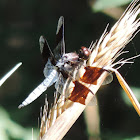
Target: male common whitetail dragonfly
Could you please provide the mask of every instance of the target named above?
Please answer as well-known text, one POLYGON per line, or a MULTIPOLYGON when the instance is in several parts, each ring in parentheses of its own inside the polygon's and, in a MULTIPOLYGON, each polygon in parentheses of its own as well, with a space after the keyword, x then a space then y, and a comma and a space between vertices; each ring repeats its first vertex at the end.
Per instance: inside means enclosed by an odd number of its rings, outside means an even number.
MULTIPOLYGON (((96 67, 86 66, 85 67, 85 72, 83 76, 78 80, 76 80, 73 76, 73 70, 78 69, 79 65, 83 65, 85 60, 89 58, 90 52, 91 54, 90 49, 89 49, 85 47, 82 47, 78 55, 76 52, 69 53, 65 53, 64 31, 64 30, 64 18, 60 17, 57 28, 56 35, 56 47, 53 52, 51 50, 46 39, 42 36, 41 36, 39 40, 40 46, 40 50, 45 64, 44 73, 45 79, 38 87, 34 89, 24 101, 20 104, 18 108, 21 108, 31 103, 32 102, 37 98, 49 87, 55 83, 55 85, 56 91, 61 84, 62 87, 68 77, 70 77, 75 86, 74 87, 68 99, 74 102, 78 102, 85 105, 85 101, 88 93, 90 92, 94 94, 89 88, 82 84, 82 82, 86 83, 87 84, 92 84, 96 85, 98 79, 104 71, 107 71, 105 69, 96 67)), ((112 80, 110 80, 106 83, 108 83, 112 80)))

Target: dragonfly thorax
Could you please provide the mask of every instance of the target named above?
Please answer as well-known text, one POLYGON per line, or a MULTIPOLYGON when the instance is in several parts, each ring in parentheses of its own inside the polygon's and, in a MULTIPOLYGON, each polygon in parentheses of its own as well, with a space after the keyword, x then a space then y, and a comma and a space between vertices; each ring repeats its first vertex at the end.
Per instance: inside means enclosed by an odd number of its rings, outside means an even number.
POLYGON ((63 54, 63 55, 58 61, 56 65, 56 67, 57 67, 61 70, 59 71, 64 70, 67 72, 68 72, 74 69, 73 65, 74 66, 77 66, 79 62, 79 57, 77 53, 67 53, 63 54))

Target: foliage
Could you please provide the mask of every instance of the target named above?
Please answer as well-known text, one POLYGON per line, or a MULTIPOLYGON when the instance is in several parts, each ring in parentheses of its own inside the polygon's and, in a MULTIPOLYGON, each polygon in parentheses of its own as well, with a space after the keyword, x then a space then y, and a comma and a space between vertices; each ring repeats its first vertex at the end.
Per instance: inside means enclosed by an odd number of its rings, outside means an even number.
MULTIPOLYGON (((0 139, 3 140, 11 140, 9 139, 20 140, 18 139, 23 140, 31 140, 32 138, 32 128, 24 128, 16 122, 12 120, 11 119, 8 112, 4 109, 5 108, 0 107, 0 115, 1 113, 0 118, 0 139)), ((33 138, 35 138, 36 140, 38 133, 36 129, 33 129, 33 138)))
POLYGON ((92 9, 97 12, 98 12, 103 10, 107 8, 109 8, 121 6, 129 3, 130 2, 132 1, 130 0, 97 0, 97 2, 96 0, 94 4, 93 2, 92 9))

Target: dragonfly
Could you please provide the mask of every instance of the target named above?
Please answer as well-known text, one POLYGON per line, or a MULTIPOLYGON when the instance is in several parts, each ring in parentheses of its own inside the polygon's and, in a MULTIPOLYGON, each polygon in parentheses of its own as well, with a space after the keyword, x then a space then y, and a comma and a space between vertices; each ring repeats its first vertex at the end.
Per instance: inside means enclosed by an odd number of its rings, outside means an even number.
POLYGON ((57 87, 57 85, 61 85, 59 83, 61 80, 62 84, 66 78, 68 74, 66 73, 69 73, 77 66, 79 62, 79 58, 78 54, 74 52, 70 53, 65 53, 65 49, 64 34, 64 18, 62 17, 60 17, 58 21, 58 24, 56 34, 56 46, 54 50, 53 51, 51 50, 47 41, 44 36, 41 36, 39 40, 40 48, 40 49, 45 66, 44 71, 43 70, 45 78, 43 82, 36 87, 29 95, 18 107, 19 108, 21 108, 29 104, 35 100, 37 98, 49 87, 55 83, 56 86, 55 87, 57 87), (62 77, 63 75, 63 79, 62 77))
MULTIPOLYGON (((41 36, 39 40, 41 54, 45 65, 44 70, 43 72, 45 77, 44 81, 35 88, 28 96, 18 107, 19 108, 26 106, 32 102, 40 96, 49 87, 55 83, 55 87, 58 91, 62 88, 68 77, 72 80, 75 85, 75 87, 71 93, 71 95, 68 99, 74 102, 78 102, 82 104, 85 104, 85 100, 87 96, 88 92, 92 92, 89 88, 83 85, 80 81, 87 83, 93 84, 97 84, 97 80, 104 71, 102 68, 90 67, 91 66, 85 67, 86 72, 84 76, 79 80, 81 81, 76 80, 73 75, 74 70, 77 69, 78 71, 79 66, 83 65, 84 61, 88 59, 91 53, 90 49, 86 48, 87 47, 82 46, 78 55, 76 52, 66 53, 65 50, 64 31, 64 18, 65 17, 61 16, 58 21, 58 23, 56 33, 56 46, 54 50, 53 51, 51 50, 47 41, 44 36, 41 36), (92 75, 88 75, 88 73, 93 73, 92 75), (89 77, 91 77, 89 82, 89 77), (82 90, 82 95, 81 93, 82 90)), ((106 84, 111 82, 112 80, 112 76, 109 77, 111 77, 106 84)))

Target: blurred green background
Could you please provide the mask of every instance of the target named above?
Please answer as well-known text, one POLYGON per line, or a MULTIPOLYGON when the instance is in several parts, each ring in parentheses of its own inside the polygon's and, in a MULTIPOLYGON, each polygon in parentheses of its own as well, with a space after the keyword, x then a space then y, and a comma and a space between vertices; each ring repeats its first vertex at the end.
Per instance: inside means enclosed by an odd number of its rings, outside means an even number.
MULTIPOLYGON (((38 139, 39 131, 39 123, 38 119, 40 115, 40 107, 44 105, 45 94, 43 94, 35 101, 30 105, 19 110, 18 106, 36 86, 42 82, 44 78, 43 73, 43 65, 40 53, 39 44, 38 42, 40 35, 44 35, 47 39, 51 47, 55 48, 55 35, 57 23, 60 16, 64 16, 65 20, 65 34, 66 50, 67 52, 76 51, 83 45, 88 47, 92 41, 99 39, 105 28, 108 23, 110 24, 109 28, 111 28, 128 5, 131 0, 83 0, 85 1, 78 0, 74 1, 58 0, 21 0, 0 0, 0 64, 1 62, 0 71, 0 78, 7 72, 18 62, 23 62, 23 64, 0 88, 0 140, 30 140, 32 136, 32 127, 34 131, 34 140, 38 139)), ((96 139, 107 140, 140 140, 140 121, 139 117, 123 92, 115 76, 113 82, 109 85, 103 86, 98 92, 97 97, 99 105, 100 127, 100 136, 96 139)), ((136 92, 138 98, 140 98, 139 92, 140 82, 139 76, 140 66, 140 58, 136 58, 135 63, 136 64, 124 66, 119 70, 128 83, 136 92)), ((64 138, 64 140, 78 140, 76 139, 85 140, 91 139, 94 140, 97 138, 90 137, 87 131, 87 126, 85 122, 84 115, 81 115, 80 117, 73 126, 64 138)), ((140 53, 139 43, 140 45, 140 32, 125 48, 131 52, 124 56, 129 57, 140 53)), ((50 87, 45 93, 48 94, 48 98, 49 102, 53 101, 53 92, 54 88, 50 87)), ((94 120, 94 113, 93 118, 94 120)))

